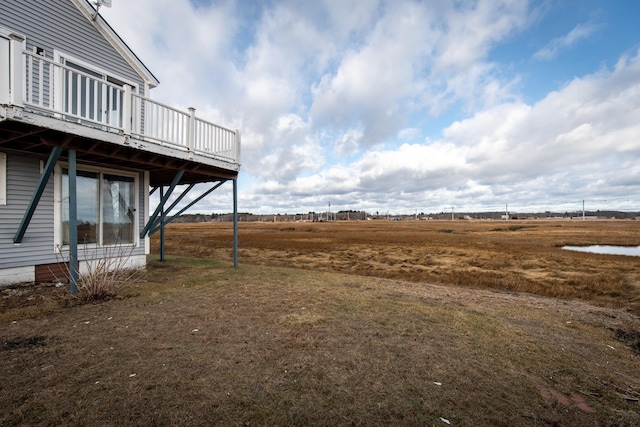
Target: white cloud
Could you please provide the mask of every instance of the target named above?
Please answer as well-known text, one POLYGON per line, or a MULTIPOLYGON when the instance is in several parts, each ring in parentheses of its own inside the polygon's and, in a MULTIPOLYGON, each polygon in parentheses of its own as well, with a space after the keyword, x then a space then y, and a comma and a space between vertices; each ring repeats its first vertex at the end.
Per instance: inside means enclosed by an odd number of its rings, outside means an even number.
POLYGON ((112 8, 104 9, 100 11, 119 34, 156 76, 162 84, 152 92, 155 98, 172 104, 202 106, 209 101, 206 91, 202 91, 203 85, 208 86, 213 82, 217 85, 225 84, 232 69, 226 61, 231 54, 232 48, 230 34, 236 34, 238 24, 233 1, 221 1, 212 6, 195 8, 189 1, 157 0, 136 0, 123 5, 116 2, 112 8))
POLYGON ((421 137, 422 133, 422 129, 413 127, 411 128, 406 128, 399 131, 397 135, 397 139, 401 141, 413 141, 417 140, 421 137))
POLYGON ((263 145, 260 151, 254 149, 253 153, 259 152, 262 156, 251 158, 247 162, 253 175, 264 179, 268 178, 283 183, 293 179, 304 170, 316 171, 323 165, 323 158, 316 140, 308 133, 308 124, 304 123, 301 117, 294 114, 287 114, 278 118, 273 128, 269 132, 267 136, 268 143, 263 145))
POLYGON ((556 38, 552 40, 545 46, 534 53, 534 58, 540 60, 550 60, 556 57, 559 52, 568 48, 569 48, 582 40, 587 38, 597 31, 599 27, 592 23, 583 23, 577 25, 567 34, 561 37, 556 38))
POLYGON ((527 2, 497 1, 482 1, 455 8, 448 3, 434 2, 419 3, 404 1, 394 3, 378 21, 368 35, 342 58, 338 67, 326 74, 313 87, 312 117, 318 125, 344 127, 356 120, 364 130, 362 144, 369 146, 384 142, 407 124, 405 117, 419 109, 426 108, 437 115, 458 100, 475 105, 486 103, 493 104, 513 97, 510 89, 514 82, 503 83, 494 76, 495 66, 484 61, 491 46, 510 33, 521 29, 526 21, 527 2))
POLYGON ((501 104, 482 111, 468 119, 456 122, 444 130, 441 140, 423 144, 404 144, 396 149, 370 150, 360 159, 347 166, 336 166, 309 177, 293 180, 291 193, 310 195, 333 194, 345 202, 345 207, 358 206, 368 209, 374 208, 384 193, 388 203, 400 209, 441 206, 447 204, 495 204, 497 200, 523 205, 533 200, 542 201, 551 197, 586 197, 603 192, 621 196, 637 192, 640 172, 640 123, 636 120, 640 115, 640 54, 621 59, 614 69, 576 79, 532 106, 521 102, 501 104))
POLYGON ((350 129, 338 138, 334 145, 336 155, 340 157, 347 157, 355 153, 363 137, 363 132, 361 127, 355 127, 357 128, 350 129))
POLYGON ((526 26, 528 22, 530 7, 528 1, 507 0, 501 1, 482 0, 468 3, 462 8, 455 7, 453 3, 445 3, 447 7, 442 25, 444 30, 442 34, 442 41, 439 45, 436 63, 436 68, 448 71, 455 70, 463 70, 485 59, 491 47, 510 34, 526 26))

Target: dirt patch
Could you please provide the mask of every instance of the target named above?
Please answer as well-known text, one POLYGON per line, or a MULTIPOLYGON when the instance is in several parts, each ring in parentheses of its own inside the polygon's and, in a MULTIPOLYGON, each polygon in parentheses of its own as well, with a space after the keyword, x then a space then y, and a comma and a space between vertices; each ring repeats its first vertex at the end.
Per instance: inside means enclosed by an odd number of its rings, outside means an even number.
POLYGON ((0 339, 0 342, 2 342, 2 351, 11 351, 19 349, 23 349, 35 347, 41 347, 47 345, 47 337, 43 336, 32 336, 30 337, 18 337, 10 339, 5 341, 0 339))
POLYGON ((20 316, 25 316, 28 312, 33 316, 41 316, 56 310, 61 307, 67 307, 80 303, 77 299, 68 292, 68 285, 51 283, 47 284, 40 284, 26 283, 22 284, 0 288, 0 322, 11 321, 16 319, 18 311, 20 316))
POLYGON ((621 329, 617 329, 615 332, 615 338, 622 342, 630 348, 640 357, 640 331, 625 331, 621 329))

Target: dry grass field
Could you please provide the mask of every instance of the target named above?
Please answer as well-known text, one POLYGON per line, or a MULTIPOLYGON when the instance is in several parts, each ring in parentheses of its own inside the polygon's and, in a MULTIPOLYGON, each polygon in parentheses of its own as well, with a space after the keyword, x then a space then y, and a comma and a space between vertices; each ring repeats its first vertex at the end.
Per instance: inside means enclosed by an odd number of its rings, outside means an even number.
MULTIPOLYGON (((640 315, 640 263, 637 257, 603 255, 573 252, 560 249, 566 245, 609 245, 640 246, 640 221, 568 221, 406 221, 398 222, 382 221, 319 223, 239 223, 239 262, 257 265, 284 266, 316 271, 329 271, 429 283, 437 283, 476 288, 489 288, 563 298, 577 298, 600 304, 629 307, 640 315)), ((196 224, 175 224, 168 227, 166 249, 169 254, 231 260, 232 233, 230 224, 200 223, 196 224)))
POLYGON ((240 268, 231 267, 231 224, 178 224, 167 227, 167 262, 152 261, 142 282, 127 286, 120 297, 100 304, 82 304, 54 286, 18 287, 0 291, 0 425, 211 425, 234 426, 305 425, 334 426, 640 426, 640 319, 638 315, 638 258, 566 252, 558 247, 567 244, 639 244, 639 222, 375 223, 307 224, 240 224, 240 268))

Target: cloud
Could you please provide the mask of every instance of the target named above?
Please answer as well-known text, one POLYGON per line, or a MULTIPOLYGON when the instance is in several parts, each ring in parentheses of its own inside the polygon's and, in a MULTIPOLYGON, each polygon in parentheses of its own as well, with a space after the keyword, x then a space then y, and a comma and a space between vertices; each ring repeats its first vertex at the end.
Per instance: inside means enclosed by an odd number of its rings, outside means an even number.
POLYGON ((359 145, 363 137, 363 132, 361 127, 355 127, 357 128, 350 129, 338 138, 334 145, 335 149, 335 152, 338 157, 347 157, 351 155, 356 152, 359 145))
POLYGON ((454 6, 448 3, 399 1, 388 7, 363 40, 344 55, 335 70, 330 70, 312 87, 313 103, 310 110, 314 123, 319 126, 347 127, 355 121, 364 129, 361 144, 364 148, 385 142, 406 125, 406 116, 425 109, 437 116, 458 101, 475 106, 485 103, 493 104, 513 97, 511 91, 514 81, 501 82, 494 65, 485 61, 490 48, 509 34, 523 28, 526 23, 527 2, 497 1, 482 1, 454 6))
POLYGON ((438 46, 438 54, 435 63, 436 68, 448 71, 457 70, 463 70, 485 59, 489 51, 495 44, 511 34, 525 27, 528 22, 530 6, 528 1, 488 1, 469 2, 462 8, 455 7, 449 2, 442 18, 442 39, 438 46))
POLYGON ((599 29, 598 25, 591 23, 584 23, 576 25, 568 34, 561 37, 556 38, 552 40, 545 46, 534 53, 533 57, 538 60, 546 61, 555 58, 561 51, 571 47, 581 41, 588 38, 599 29))
POLYGON ((608 193, 615 197, 637 193, 639 185, 637 180, 640 170, 640 123, 636 120, 640 113, 640 58, 640 53, 620 59, 613 70, 605 70, 573 80, 533 105, 517 102, 500 104, 479 112, 467 119, 454 122, 442 131, 442 139, 416 144, 402 144, 396 149, 370 150, 354 163, 326 169, 314 175, 292 181, 290 189, 279 189, 292 199, 304 194, 304 201, 309 203, 331 194, 336 207, 373 209, 377 203, 393 206, 398 209, 435 208, 448 204, 460 205, 496 205, 498 201, 521 206, 555 197, 562 199, 590 197, 594 194, 608 193))
POLYGON ((164 102, 170 102, 174 105, 204 107, 210 100, 211 90, 202 90, 203 86, 211 89, 214 82, 218 86, 227 84, 232 68, 228 60, 233 49, 231 34, 236 34, 239 24, 233 1, 220 1, 213 5, 195 5, 190 2, 167 0, 138 0, 127 3, 126 7, 116 2, 112 8, 102 8, 100 12, 161 82, 160 86, 152 92, 154 98, 164 102))
POLYGON ((105 10, 105 16, 157 74, 162 83, 153 93, 157 99, 181 107, 194 106, 199 111, 217 111, 216 118, 243 130, 244 142, 250 150, 244 150, 246 172, 265 171, 265 164, 252 159, 269 157, 269 165, 280 168, 291 156, 280 145, 291 142, 273 133, 274 125, 283 115, 297 114, 309 124, 307 141, 315 139, 329 128, 333 134, 349 136, 329 143, 346 155, 389 141, 406 125, 408 116, 424 109, 439 114, 458 100, 476 105, 481 98, 494 103, 510 97, 510 86, 494 76, 495 67, 483 62, 491 45, 522 26, 526 16, 527 2, 485 0, 456 6, 435 2, 416 2, 411 0, 346 2, 329 0, 308 5, 285 1, 257 5, 241 1, 186 2, 139 0, 129 5, 105 10), (267 140, 269 152, 251 152, 267 140))

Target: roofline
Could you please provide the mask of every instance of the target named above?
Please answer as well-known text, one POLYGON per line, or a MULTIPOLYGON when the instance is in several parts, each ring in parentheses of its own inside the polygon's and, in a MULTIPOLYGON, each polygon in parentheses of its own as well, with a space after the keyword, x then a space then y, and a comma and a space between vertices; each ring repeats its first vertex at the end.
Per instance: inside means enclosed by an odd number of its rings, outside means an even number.
POLYGON ((140 59, 108 23, 96 10, 92 5, 89 0, 70 0, 105 38, 125 59, 132 67, 137 72, 142 76, 144 81, 152 88, 158 86, 159 81, 140 59), (96 16, 95 21, 92 17, 96 16))

